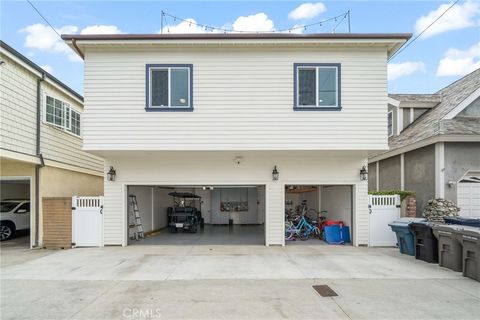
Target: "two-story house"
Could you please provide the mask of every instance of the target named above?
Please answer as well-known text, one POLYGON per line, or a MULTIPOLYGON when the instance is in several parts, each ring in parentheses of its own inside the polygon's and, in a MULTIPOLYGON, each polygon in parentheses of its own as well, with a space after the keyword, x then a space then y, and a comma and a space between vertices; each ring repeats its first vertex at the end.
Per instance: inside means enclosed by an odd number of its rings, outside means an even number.
MULTIPOLYGON (((293 194, 311 191, 309 205, 319 210, 325 209, 328 219, 339 215, 351 227, 353 245, 368 245, 369 221, 366 170, 369 150, 387 150, 387 59, 409 39, 410 34, 265 34, 63 35, 63 40, 85 60, 85 110, 83 116, 84 150, 106 159, 103 239, 105 245, 128 245, 128 195, 136 194, 141 211, 149 213, 142 219, 147 231, 166 227, 165 208, 172 205, 163 203, 166 192, 189 190, 202 196, 202 213, 207 224, 260 225, 260 242, 269 245, 284 245, 284 212, 295 200, 293 194), (252 209, 256 214, 249 219, 252 209)), ((239 227, 240 236, 246 239, 257 235, 242 232, 239 227)))
POLYGON ((0 167, 1 187, 0 192, 2 203, 7 208, 11 202, 3 202, 9 199, 30 201, 30 207, 18 211, 18 215, 1 221, 2 238, 11 236, 19 226, 15 225, 20 220, 30 226, 31 234, 30 241, 32 246, 42 246, 43 240, 43 199, 47 197, 70 197, 74 195, 96 196, 103 194, 103 159, 82 150, 83 97, 49 73, 5 43, 0 40, 0 167))
POLYGON ((443 198, 455 202, 460 207, 462 216, 480 217, 480 68, 433 94, 390 94, 388 105, 388 119, 389 151, 372 153, 369 162, 369 190, 406 190, 415 192, 417 200, 417 216, 421 216, 428 200, 435 198, 443 198))

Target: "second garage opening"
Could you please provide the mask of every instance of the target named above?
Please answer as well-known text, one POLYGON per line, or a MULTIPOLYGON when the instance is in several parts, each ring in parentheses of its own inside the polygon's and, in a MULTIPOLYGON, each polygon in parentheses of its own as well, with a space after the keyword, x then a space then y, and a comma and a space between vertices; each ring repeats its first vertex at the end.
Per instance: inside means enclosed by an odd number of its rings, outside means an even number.
POLYGON ((265 245, 265 186, 260 185, 216 186, 160 186, 132 185, 128 188, 128 215, 128 244, 159 245, 265 245), (135 207, 132 201, 136 202, 138 213, 136 218, 135 207), (139 231, 143 231, 143 236, 139 231))
POLYGON ((350 185, 285 185, 285 244, 351 244, 353 225, 353 187, 350 185))

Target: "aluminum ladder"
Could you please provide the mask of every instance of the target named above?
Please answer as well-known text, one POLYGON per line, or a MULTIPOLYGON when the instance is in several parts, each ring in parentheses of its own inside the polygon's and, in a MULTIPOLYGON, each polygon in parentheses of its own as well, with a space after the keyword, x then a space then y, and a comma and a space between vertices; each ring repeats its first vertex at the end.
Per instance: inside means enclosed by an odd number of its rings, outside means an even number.
POLYGON ((143 226, 141 217, 139 213, 138 205, 136 196, 134 195, 129 195, 130 201, 130 216, 132 221, 129 225, 129 230, 134 228, 133 232, 133 236, 130 238, 138 241, 140 237, 141 238, 145 238, 143 226))

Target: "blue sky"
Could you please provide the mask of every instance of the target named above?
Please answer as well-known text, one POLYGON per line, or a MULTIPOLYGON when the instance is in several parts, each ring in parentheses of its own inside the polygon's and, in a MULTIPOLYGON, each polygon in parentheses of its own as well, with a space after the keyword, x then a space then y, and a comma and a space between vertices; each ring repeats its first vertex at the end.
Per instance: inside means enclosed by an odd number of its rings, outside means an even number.
MULTIPOLYGON (((210 26, 222 26, 239 30, 278 30, 325 20, 351 10, 351 32, 411 32, 417 34, 444 11, 453 2, 443 1, 228 1, 174 1, 102 1, 53 1, 31 1, 60 33, 157 33, 161 27, 161 9, 176 16, 210 26)), ((421 37, 392 61, 389 67, 389 91, 393 93, 430 93, 438 90, 480 66, 480 1, 467 0, 459 2, 421 37)), ((79 93, 83 93, 83 63, 66 48, 56 35, 26 1, 1 1, 1 39, 38 64, 44 67, 79 93)), ((181 32, 186 30, 203 31, 179 22, 169 18, 167 22, 169 32, 181 32)), ((301 31, 305 33, 331 32, 336 23, 332 22, 301 31)), ((338 26, 337 32, 347 32, 347 23, 338 26)))

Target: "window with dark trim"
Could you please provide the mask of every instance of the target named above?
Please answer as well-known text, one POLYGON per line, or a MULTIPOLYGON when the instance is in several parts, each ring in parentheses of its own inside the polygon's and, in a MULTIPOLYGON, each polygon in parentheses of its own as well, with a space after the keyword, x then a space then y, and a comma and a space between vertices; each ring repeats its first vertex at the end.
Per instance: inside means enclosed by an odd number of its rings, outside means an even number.
POLYGON ((193 111, 192 78, 193 65, 189 64, 150 64, 146 66, 146 111, 193 111))
POLYGON ((328 63, 294 63, 294 110, 341 110, 341 68, 340 64, 328 63))

